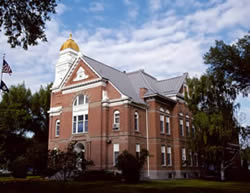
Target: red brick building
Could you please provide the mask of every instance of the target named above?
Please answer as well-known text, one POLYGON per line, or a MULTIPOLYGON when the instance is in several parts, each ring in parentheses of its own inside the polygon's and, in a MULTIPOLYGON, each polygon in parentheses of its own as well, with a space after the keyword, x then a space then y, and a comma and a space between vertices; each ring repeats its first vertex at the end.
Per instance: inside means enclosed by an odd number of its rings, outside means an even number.
POLYGON ((93 59, 80 53, 78 45, 70 37, 62 46, 60 50, 60 54, 55 71, 55 80, 52 88, 50 114, 49 145, 49 149, 59 148, 64 149, 73 139, 78 142, 77 147, 81 149, 84 153, 85 158, 94 162, 94 169, 98 169, 115 170, 116 158, 124 149, 137 156, 143 148, 148 150, 150 155, 145 166, 144 174, 148 177, 154 179, 187 178, 193 175, 198 169, 197 155, 188 150, 186 143, 186 136, 190 135, 193 131, 191 115, 184 102, 184 91, 188 89, 186 83, 187 73, 177 77, 158 81, 158 80, 142 70, 128 73, 120 71, 93 59), (189 160, 188 164, 185 160, 189 160))

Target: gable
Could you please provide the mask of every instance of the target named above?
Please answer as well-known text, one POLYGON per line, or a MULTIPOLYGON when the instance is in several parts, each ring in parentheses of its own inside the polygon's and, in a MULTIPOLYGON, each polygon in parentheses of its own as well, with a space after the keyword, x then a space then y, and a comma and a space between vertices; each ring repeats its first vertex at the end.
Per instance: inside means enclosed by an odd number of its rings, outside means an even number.
POLYGON ((87 82, 91 80, 97 79, 99 78, 97 74, 83 61, 82 60, 78 60, 80 61, 76 64, 74 69, 71 69, 72 71, 66 81, 64 85, 65 86, 67 86, 82 83, 87 82))

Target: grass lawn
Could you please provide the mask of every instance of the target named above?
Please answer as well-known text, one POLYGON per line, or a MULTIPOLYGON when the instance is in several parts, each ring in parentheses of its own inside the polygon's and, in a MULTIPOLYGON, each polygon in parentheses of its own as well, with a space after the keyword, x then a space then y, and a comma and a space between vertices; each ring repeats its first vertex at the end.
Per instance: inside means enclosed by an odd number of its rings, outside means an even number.
POLYGON ((81 182, 69 182, 65 183, 59 182, 48 181, 37 178, 29 178, 25 180, 16 180, 12 178, 0 178, 0 192, 3 193, 152 193, 180 193, 218 193, 250 193, 250 183, 244 182, 220 182, 197 180, 180 180, 158 181, 153 181, 145 182, 138 184, 126 184, 118 182, 112 181, 81 182))

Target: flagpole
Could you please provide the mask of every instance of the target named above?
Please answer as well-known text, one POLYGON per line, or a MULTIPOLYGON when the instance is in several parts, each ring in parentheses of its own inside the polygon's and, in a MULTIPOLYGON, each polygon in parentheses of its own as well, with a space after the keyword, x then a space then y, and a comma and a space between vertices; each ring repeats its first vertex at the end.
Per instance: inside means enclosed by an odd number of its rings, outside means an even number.
MULTIPOLYGON (((2 84, 3 72, 3 62, 5 58, 5 52, 3 55, 3 59, 1 69, 1 73, 0 86, 2 84)), ((3 91, 0 89, 1 91, 1 97, 3 92, 3 91)))

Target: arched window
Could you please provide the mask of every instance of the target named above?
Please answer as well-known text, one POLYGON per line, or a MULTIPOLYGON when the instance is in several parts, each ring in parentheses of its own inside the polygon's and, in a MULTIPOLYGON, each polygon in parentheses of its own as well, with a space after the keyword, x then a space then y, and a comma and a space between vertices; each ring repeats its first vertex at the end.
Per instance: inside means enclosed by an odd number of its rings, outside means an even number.
POLYGON ((88 131, 88 97, 85 95, 84 95, 81 94, 76 97, 74 102, 73 103, 73 119, 72 117, 73 123, 72 122, 73 127, 72 132, 74 134, 83 133, 87 133, 88 131))
POLYGON ((74 106, 85 105, 83 104, 88 104, 88 97, 85 95, 80 94, 80 95, 77 96, 74 102, 74 106))
POLYGON ((120 128, 120 113, 117 109, 114 113, 113 130, 114 129, 115 130, 119 130, 120 128))
POLYGON ((135 126, 134 124, 135 128, 135 131, 139 131, 139 113, 137 112, 135 112, 134 117, 134 122, 135 126))
POLYGON ((56 126, 55 131, 55 135, 57 138, 60 134, 60 120, 56 120, 56 126))

